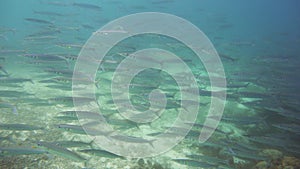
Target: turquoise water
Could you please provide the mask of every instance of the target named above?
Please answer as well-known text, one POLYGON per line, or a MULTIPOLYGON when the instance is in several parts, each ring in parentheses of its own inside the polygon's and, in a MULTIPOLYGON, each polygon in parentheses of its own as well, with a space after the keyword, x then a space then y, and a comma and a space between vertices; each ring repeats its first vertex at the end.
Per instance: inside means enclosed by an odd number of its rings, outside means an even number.
MULTIPOLYGON (((300 168, 299 156, 300 124, 299 66, 300 22, 299 2, 295 0, 282 1, 278 0, 252 1, 237 1, 231 0, 222 2, 203 0, 180 1, 176 0, 154 0, 144 1, 132 0, 70 1, 30 0, 26 1, 10 0, 2 0, 0 6, 0 168, 100 168, 156 168, 174 169, 189 168, 300 168), (90 56, 81 55, 81 60, 89 65, 99 64, 94 76, 79 75, 82 79, 74 78, 78 72, 74 72, 79 54, 88 40, 101 27, 118 18, 141 12, 158 12, 171 14, 185 19, 199 28, 205 34, 220 56, 226 77, 227 87, 212 87, 207 70, 191 47, 178 40, 167 36, 155 34, 145 34, 133 36, 120 42, 108 51, 103 60, 91 60, 90 56), (134 119, 141 121, 151 117, 150 121, 141 123, 125 117, 123 112, 131 112, 126 106, 120 112, 115 102, 126 103, 123 99, 113 99, 114 95, 121 96, 125 95, 122 85, 111 91, 112 83, 127 80, 128 71, 135 66, 158 64, 160 68, 165 68, 161 61, 164 57, 143 62, 132 54, 147 48, 158 48, 166 50, 179 56, 195 77, 196 87, 189 83, 183 86, 169 73, 156 67, 145 69, 135 75, 130 81, 128 99, 135 109, 134 119), (99 145, 94 137, 88 137, 82 126, 99 129, 94 122, 104 123, 103 118, 114 132, 101 133, 103 141, 122 141, 122 149, 142 154, 153 148, 164 150, 161 154, 148 157, 130 157, 110 150, 120 147, 119 143, 109 147, 99 145), (227 96, 222 118, 212 136, 204 144, 198 141, 202 129, 212 127, 203 122, 208 119, 217 121, 217 116, 207 114, 211 107, 212 91, 217 94, 226 91, 227 96), (120 63, 129 57, 136 64, 121 71, 127 75, 118 79, 112 79, 120 63), (200 106, 193 126, 184 120, 185 114, 181 115, 181 111, 188 114, 194 104, 200 106), (181 130, 186 131, 191 127, 186 136, 173 147, 167 148, 168 142, 159 145, 158 139, 173 140, 181 136, 181 130), (83 84, 91 83, 89 88, 73 85, 73 89, 79 87, 80 95, 72 95, 72 79, 74 85, 74 79, 83 84), (197 89, 200 94, 192 93, 188 99, 183 99, 181 89, 197 89), (72 100, 81 99, 80 105, 76 108, 72 100), (195 102, 188 100, 195 96, 201 100, 195 102), (179 126, 174 123, 178 118, 184 126, 179 126), (166 105, 162 108, 162 98, 166 98, 166 105), (182 106, 185 101, 189 101, 189 107, 182 106), (143 113, 152 108, 156 108, 154 112, 143 113), (134 150, 136 144, 143 146, 134 150), (159 137, 165 130, 167 135, 159 137), (90 110, 90 106, 98 108, 90 110), (160 90, 159 94, 152 92, 160 90), (148 100, 152 97, 154 102, 148 100)), ((177 73, 187 82, 185 73, 188 69, 183 70, 171 58, 169 68, 177 73)), ((103 36, 120 33, 131 34, 129 30, 117 26, 110 32, 103 32, 103 36)), ((211 74, 215 78, 224 79, 217 74, 211 74)), ((202 49, 201 42, 193 44, 202 49)), ((109 43, 102 42, 103 47, 109 43)), ((178 29, 183 26, 178 23, 178 29)))

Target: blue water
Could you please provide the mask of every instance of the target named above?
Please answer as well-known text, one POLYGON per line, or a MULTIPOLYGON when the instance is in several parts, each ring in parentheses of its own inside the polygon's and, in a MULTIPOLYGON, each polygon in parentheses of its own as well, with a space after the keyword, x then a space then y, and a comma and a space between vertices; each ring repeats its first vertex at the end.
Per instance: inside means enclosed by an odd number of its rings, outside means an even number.
MULTIPOLYGON (((152 0, 146 1, 130 0, 65 0, 61 1, 39 0, 1 0, 0 6, 0 168, 167 168, 255 168, 286 168, 290 167, 299 168, 300 113, 299 73, 300 55, 300 2, 296 0, 285 0, 244 1, 230 0, 221 2, 208 0, 152 0), (90 120, 95 120, 94 115, 99 115, 99 109, 112 129, 124 135, 137 137, 135 141, 123 139, 125 143, 145 145, 145 149, 138 148, 136 152, 146 152, 147 147, 151 149, 159 147, 156 136, 172 126, 182 110, 190 111, 181 107, 182 100, 179 83, 167 72, 153 68, 143 70, 130 81, 128 98, 137 112, 145 112, 152 106, 149 100, 153 90, 159 89, 167 100, 165 109, 155 112, 155 120, 149 123, 138 123, 127 119, 118 111, 111 89, 112 78, 118 65, 131 54, 140 50, 154 47, 166 50, 180 56, 195 76, 199 95, 194 93, 200 100, 198 114, 194 125, 184 139, 175 146, 157 155, 146 158, 130 158, 112 151, 109 147, 98 145, 93 137, 88 137, 83 130, 81 121, 77 119, 73 99, 77 97, 72 92, 73 73, 80 52, 90 37, 103 26, 118 18, 142 12, 157 12, 171 14, 186 20, 200 29, 209 40, 217 52, 224 69, 227 87, 221 87, 216 90, 228 92, 222 119, 213 135, 204 143, 199 143, 199 135, 202 129, 206 127, 204 123, 206 119, 216 120, 215 116, 208 115, 210 106, 212 88, 207 71, 195 53, 185 44, 173 38, 160 35, 138 35, 124 40, 110 49, 103 60, 90 60, 89 56, 83 61, 92 64, 103 61, 94 76, 82 76, 82 83, 91 82, 93 87, 79 96, 87 100, 79 106, 82 111, 89 105, 100 106, 95 110, 86 110, 90 120), (96 101, 90 101, 90 96, 95 96, 96 101), (57 141, 69 141, 64 145, 57 141), (51 144, 37 144, 46 142, 51 144)), ((176 132, 169 131, 169 140, 180 132, 181 127, 175 126, 176 132)), ((114 131, 104 136, 109 139, 120 138, 114 131)), ((180 72, 180 66, 171 63, 171 68, 180 72)), ((119 97, 124 94, 120 88, 114 91, 119 97)), ((162 95, 157 95, 158 107, 161 103, 162 95)), ((115 27, 112 31, 126 31, 119 27, 115 27)), ((137 116, 140 120, 148 117, 144 116, 137 116)), ((149 64, 160 62, 148 60, 149 64)), ((217 74, 212 75, 218 78, 223 78, 217 74)), ((89 121, 89 126, 94 125, 93 121, 89 121)), ((133 61, 140 62, 134 56, 133 61)), ((133 151, 133 147, 124 147, 133 151)), ((107 35, 115 33, 108 31, 107 35)))

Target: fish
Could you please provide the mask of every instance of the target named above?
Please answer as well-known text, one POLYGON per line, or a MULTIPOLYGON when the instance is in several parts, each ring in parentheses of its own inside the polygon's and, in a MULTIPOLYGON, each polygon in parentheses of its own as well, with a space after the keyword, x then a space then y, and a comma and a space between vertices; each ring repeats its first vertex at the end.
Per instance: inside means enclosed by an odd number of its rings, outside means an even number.
POLYGON ((120 126, 120 128, 139 128, 138 123, 135 122, 127 119, 116 119, 111 118, 107 119, 107 122, 112 125, 116 126, 120 126))
POLYGON ((28 61, 26 60, 25 62, 32 65, 36 65, 41 67, 41 68, 50 64, 53 65, 62 66, 60 65, 64 62, 58 60, 54 61, 40 60, 34 59, 36 60, 28 60, 28 61))
POLYGON ((49 101, 51 103, 61 103, 67 105, 72 105, 73 107, 73 100, 76 99, 78 104, 79 104, 78 102, 80 99, 80 104, 86 104, 92 102, 96 101, 95 100, 95 98, 83 97, 71 97, 65 96, 67 97, 60 97, 50 98, 49 101))
POLYGON ((227 143, 226 147, 229 147, 235 150, 244 151, 248 151, 257 152, 261 149, 253 144, 249 143, 248 143, 237 141, 232 141, 228 139, 223 141, 226 145, 227 143))
POLYGON ((101 7, 96 5, 84 3, 73 3, 73 6, 75 6, 88 9, 97 10, 98 11, 102 9, 101 7))
POLYGON ((80 25, 84 28, 89 29, 96 29, 90 25, 86 24, 85 24, 80 25))
POLYGON ((1 102, 0 103, 0 108, 8 108, 12 109, 13 114, 18 115, 18 112, 17 107, 9 103, 1 102))
POLYGON ((298 135, 300 135, 300 125, 294 124, 295 123, 290 124, 286 124, 282 123, 283 124, 273 124, 271 125, 279 129, 290 132, 294 133, 298 135))
POLYGON ((58 36, 50 36, 47 35, 43 36, 33 36, 24 38, 25 41, 38 41, 38 43, 41 43, 43 41, 53 40, 58 39, 58 36))
POLYGON ((264 92, 266 93, 257 92, 252 91, 254 92, 243 91, 240 91, 236 93, 238 94, 237 95, 241 98, 252 98, 265 99, 269 99, 273 97, 274 95, 274 93, 264 92))
POLYGON ((6 41, 9 39, 5 36, 3 35, 2 35, 0 35, 0 38, 6 41))
POLYGON ((78 154, 65 148, 60 146, 56 144, 51 142, 40 141, 36 144, 40 147, 42 147, 47 151, 52 154, 57 155, 61 157, 62 157, 76 161, 86 161, 86 159, 82 157, 78 154))
POLYGON ((58 113, 61 115, 71 117, 77 117, 77 114, 75 110, 73 111, 64 111, 58 113))
POLYGON ((52 83, 57 83, 57 81, 51 78, 52 79, 46 79, 38 81, 39 83, 43 83, 47 84, 52 83))
POLYGON ((241 158, 250 160, 261 161, 266 161, 269 159, 265 156, 258 155, 258 154, 251 151, 246 151, 248 152, 243 151, 233 150, 230 148, 227 149, 229 150, 225 153, 228 153, 230 155, 241 158))
POLYGON ((44 24, 51 24, 51 25, 54 23, 45 20, 33 18, 25 18, 25 20, 30 22, 44 24))
POLYGON ((285 148, 284 150, 288 152, 293 154, 294 155, 299 156, 300 155, 300 151, 298 150, 300 150, 298 146, 298 148, 292 148, 294 147, 290 148, 285 148))
POLYGON ((32 11, 36 14, 50 16, 65 16, 63 14, 55 12, 47 11, 32 11))
POLYGON ((44 150, 32 147, 17 147, 13 146, 15 147, 0 147, 0 156, 7 156, 24 155, 41 154, 49 153, 45 150, 44 150))
POLYGON ((13 55, 14 54, 21 54, 27 52, 24 50, 0 50, 0 54, 2 55, 7 54, 13 55))
POLYGON ((6 59, 5 57, 0 57, 0 61, 4 62, 6 59))
POLYGON ((67 3, 59 1, 46 1, 48 2, 44 2, 50 5, 52 5, 62 7, 70 6, 72 4, 68 3, 67 3))
POLYGON ((107 158, 123 158, 123 157, 118 155, 105 150, 97 149, 82 149, 84 150, 79 150, 79 152, 81 152, 94 155, 107 158))
POLYGON ((23 78, 19 78, 8 77, 4 78, 0 78, 0 84, 9 83, 20 83, 29 82, 33 84, 34 84, 33 80, 31 79, 23 78))
POLYGON ((283 138, 278 138, 266 136, 250 136, 246 138, 250 139, 249 140, 255 143, 258 143, 272 147, 275 147, 284 148, 288 145, 287 144, 286 140, 281 139, 283 138))
POLYGON ((161 4, 172 3, 175 1, 173 0, 157 0, 150 2, 153 4, 161 4))
POLYGON ((295 112, 287 110, 282 110, 276 113, 282 116, 287 118, 292 119, 300 120, 300 113, 295 112))
POLYGON ((42 99, 38 98, 24 98, 22 101, 22 103, 25 103, 29 105, 36 106, 50 106, 50 105, 47 100, 42 99))
POLYGON ((229 88, 237 88, 237 89, 241 88, 245 88, 249 86, 250 85, 249 81, 248 83, 244 84, 246 83, 237 84, 236 82, 235 84, 231 83, 227 83, 226 87, 229 88))
POLYGON ((93 140, 90 142, 74 141, 56 141, 52 143, 62 147, 68 147, 66 148, 73 147, 92 147, 92 144, 94 140, 93 140))
POLYGON ((0 71, 1 71, 7 75, 9 74, 4 67, 0 65, 0 71))
POLYGON ((4 27, 0 27, 0 34, 4 34, 10 32, 14 34, 15 34, 16 29, 12 28, 4 27))
MULTIPOLYGON (((105 131, 97 129, 91 127, 91 124, 85 124, 82 126, 78 125, 66 124, 61 124, 57 125, 58 128, 63 129, 70 132, 78 134, 82 134, 96 136, 106 136, 114 132, 112 131, 105 131)), ((95 123, 99 123, 98 121, 95 123)))
POLYGON ((203 143, 196 143, 196 146, 203 147, 208 147, 212 149, 222 149, 227 146, 228 146, 226 143, 222 142, 211 141, 207 141, 203 143))
POLYGON ((6 130, 21 131, 29 131, 38 130, 42 130, 45 128, 43 127, 37 126, 25 124, 20 124, 16 123, 8 124, 0 123, 0 129, 2 130, 6 130))
POLYGON ((13 91, 7 90, 1 90, 0 93, 0 97, 21 97, 33 95, 33 94, 28 93, 24 92, 13 91))
POLYGON ((153 142, 157 139, 148 140, 141 137, 137 137, 124 135, 114 135, 109 137, 111 137, 111 138, 122 141, 132 143, 147 143, 151 145, 153 148, 153 142))
POLYGON ((61 85, 46 85, 46 87, 54 89, 57 89, 67 91, 71 91, 72 90, 71 86, 61 85))
POLYGON ((62 32, 58 29, 51 29, 49 30, 45 30, 35 33, 29 35, 26 37, 33 37, 46 36, 55 35, 60 33, 62 32))
POLYGON ((204 155, 190 154, 192 155, 187 155, 185 156, 191 159, 194 159, 200 161, 205 161, 211 164, 224 164, 228 165, 229 164, 229 160, 225 160, 220 158, 210 156, 204 155))
POLYGON ((74 75, 72 74, 81 74, 78 72, 74 72, 74 70, 62 69, 48 68, 49 69, 44 69, 45 72, 52 73, 58 75, 66 76, 71 77, 74 75))
MULTIPOLYGON (((251 116, 242 116, 239 115, 235 116, 222 116, 222 121, 243 125, 260 124, 265 124, 263 125, 268 126, 265 120, 266 120, 268 116, 263 117, 251 116)), ((215 119, 219 117, 216 116, 208 116, 208 118, 215 119)))
POLYGON ((94 80, 90 79, 81 78, 65 77, 55 77, 51 79, 55 82, 59 82, 68 84, 72 84, 72 81, 80 82, 84 82, 82 83, 87 82, 94 83, 96 86, 97 88, 96 82, 94 80))
MULTIPOLYGON (((253 42, 241 41, 237 41, 239 42, 232 42, 229 44, 236 46, 242 47, 243 46, 255 46, 255 43, 253 42)), ((231 24, 229 25, 225 25, 228 26, 233 26, 231 24)))
POLYGON ((72 120, 70 121, 77 120, 79 119, 75 116, 76 117, 69 116, 55 116, 57 117, 53 117, 60 120, 67 121, 72 120))
POLYGON ((85 130, 81 127, 83 126, 68 124, 60 124, 56 126, 60 129, 63 129, 70 132, 78 134, 86 134, 85 130))
POLYGON ((184 124, 188 124, 195 127, 203 129, 204 128, 208 129, 209 130, 214 130, 214 131, 225 135, 234 134, 231 132, 225 132, 217 128, 213 128, 205 125, 204 124, 196 123, 186 123, 184 124))
POLYGON ((78 119, 77 117, 79 114, 81 118, 92 119, 96 119, 101 117, 101 115, 100 114, 96 112, 86 111, 62 111, 64 112, 60 112, 58 113, 66 117, 74 118, 78 119))
MULTIPOLYGON (((76 59, 77 61, 78 55, 66 54, 68 55, 63 55, 66 59, 75 61, 76 59)), ((62 54, 61 53, 61 55, 62 55, 62 54)))
POLYGON ((51 61, 63 61, 67 63, 68 64, 69 64, 68 60, 62 56, 55 54, 24 54, 25 57, 28 57, 40 60, 51 61))
POLYGON ((228 60, 233 62, 237 60, 237 59, 232 57, 225 54, 219 54, 220 57, 228 60))
POLYGON ((163 136, 167 138, 173 138, 171 137, 175 138, 181 136, 180 134, 173 132, 153 132, 155 133, 150 133, 146 135, 151 136, 157 137, 156 136, 160 135, 160 137, 163 136))
POLYGON ((217 165, 215 164, 211 164, 207 162, 200 161, 192 159, 187 159, 182 158, 178 159, 173 159, 171 160, 177 163, 191 167, 195 167, 208 168, 217 167, 217 165))
POLYGON ((9 74, 0 74, 0 80, 2 78, 6 78, 10 76, 9 74))
POLYGON ((55 45, 62 47, 71 49, 69 48, 80 48, 80 49, 84 46, 80 44, 63 43, 58 43, 55 45))
POLYGON ((4 140, 8 141, 12 143, 16 143, 15 142, 11 136, 9 135, 10 136, 6 136, 4 137, 0 136, 0 142, 4 141, 4 140))

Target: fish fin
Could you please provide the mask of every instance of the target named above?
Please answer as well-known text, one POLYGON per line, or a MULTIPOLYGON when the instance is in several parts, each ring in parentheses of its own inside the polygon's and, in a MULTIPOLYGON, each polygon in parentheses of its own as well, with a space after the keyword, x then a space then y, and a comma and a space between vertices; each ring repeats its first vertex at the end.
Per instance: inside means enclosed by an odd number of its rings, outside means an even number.
POLYGON ((13 106, 12 104, 12 108, 13 114, 18 115, 18 113, 17 106, 13 106))

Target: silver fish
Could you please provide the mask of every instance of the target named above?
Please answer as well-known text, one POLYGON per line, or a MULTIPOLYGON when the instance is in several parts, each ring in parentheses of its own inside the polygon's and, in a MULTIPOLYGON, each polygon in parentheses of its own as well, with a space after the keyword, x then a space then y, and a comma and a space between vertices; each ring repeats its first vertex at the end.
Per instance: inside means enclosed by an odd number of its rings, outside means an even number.
POLYGON ((52 154, 53 154, 66 158, 76 161, 85 161, 87 160, 76 153, 60 146, 54 143, 50 142, 39 141, 37 144, 38 146, 42 147, 47 151, 52 154))
POLYGON ((43 154, 48 152, 45 150, 43 150, 31 147, 0 147, 0 155, 7 156, 24 155, 39 154, 43 154))
POLYGON ((45 128, 41 127, 32 125, 24 124, 0 124, 0 129, 5 130, 25 130, 29 131, 34 130, 42 130, 45 128))

